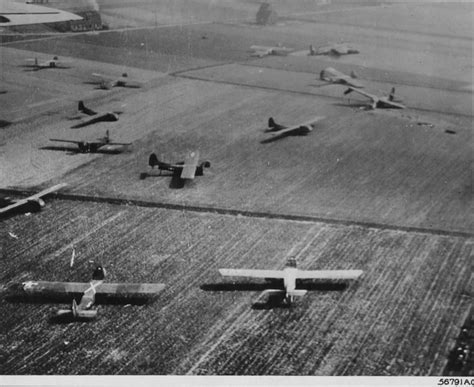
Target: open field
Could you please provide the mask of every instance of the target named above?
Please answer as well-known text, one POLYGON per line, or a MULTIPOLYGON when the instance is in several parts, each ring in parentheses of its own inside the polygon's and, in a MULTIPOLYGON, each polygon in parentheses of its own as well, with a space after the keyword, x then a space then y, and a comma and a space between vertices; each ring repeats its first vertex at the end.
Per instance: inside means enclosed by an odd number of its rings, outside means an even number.
MULTIPOLYGON (((251 88, 190 79, 166 77, 157 72, 153 84, 137 92, 128 90, 109 93, 102 91, 86 102, 93 104, 101 103, 99 110, 124 110, 118 123, 103 123, 80 130, 71 130, 67 115, 73 114, 75 102, 68 104, 70 113, 41 117, 33 140, 29 129, 32 123, 28 120, 3 130, 3 138, 12 144, 3 149, 5 182, 10 185, 35 185, 54 178, 70 183, 72 192, 194 205, 218 206, 225 208, 311 215, 321 217, 379 222, 400 225, 469 231, 473 229, 469 209, 471 205, 470 154, 471 120, 465 116, 431 114, 425 111, 379 112, 366 112, 351 108, 337 98, 335 85, 326 87, 323 95, 307 95, 296 86, 311 82, 312 74, 287 72, 250 66, 240 66, 250 71, 239 73, 237 64, 197 71, 197 76, 206 71, 252 85, 251 88), (140 174, 147 171, 148 156, 152 151, 168 161, 177 161, 192 149, 199 149, 203 158, 211 161, 212 167, 187 190, 169 189, 170 177, 151 177, 140 181, 140 174), (110 128, 112 137, 118 141, 134 141, 132 152, 110 157, 95 155, 73 155, 43 148, 50 145, 48 138, 93 139, 102 135, 110 128), (327 116, 307 138, 291 137, 270 143, 262 144, 269 136, 263 133, 268 117, 273 116, 280 122, 289 124, 308 120, 316 115, 327 116), (273 84, 294 93, 283 93, 265 89, 273 84), (435 127, 419 126, 418 122, 431 122, 435 127), (445 134, 446 129, 455 130, 455 135, 445 134), (430 200, 424 200, 430 191, 430 200)), ((196 72, 186 72, 189 77, 196 72)))
POLYGON ((472 6, 414 6, 366 7, 354 13, 343 5, 306 9, 311 2, 276 2, 285 16, 279 24, 262 28, 247 20, 257 6, 254 2, 227 0, 212 8, 207 0, 199 0, 182 12, 183 1, 144 1, 132 16, 129 1, 102 1, 107 18, 121 27, 131 25, 137 28, 70 35, 32 36, 22 42, 3 41, 0 51, 0 123, 0 187, 31 191, 60 182, 70 183, 59 200, 50 199, 42 213, 1 220, 0 232, 1 284, 33 279, 87 281, 96 263, 106 266, 110 281, 163 282, 168 286, 150 305, 101 305, 97 322, 58 325, 49 319, 54 305, 12 302, 0 296, 0 374, 194 374, 375 375, 441 375, 473 301, 471 260, 474 229, 472 193, 472 35, 472 6), (316 283, 307 296, 291 309, 253 303, 265 285, 223 284, 216 270, 221 267, 282 268, 289 256, 295 256, 303 269, 363 269, 365 275, 347 287, 316 283), (321 84, 318 72, 329 65, 345 72, 355 70, 370 92, 385 94, 394 86, 409 108, 401 111, 364 111, 357 106, 365 100, 342 98, 343 87, 321 84), (148 176, 147 158, 152 151, 167 162, 180 161, 188 151, 197 150, 212 166, 183 189, 174 189, 170 176, 148 176), (103 136, 108 129, 113 140, 133 143, 131 151, 118 154, 80 154, 53 147, 48 138, 91 140, 103 136), (273 142, 264 130, 271 115, 281 124, 297 124, 318 116, 326 116, 307 137, 292 136, 273 142), (122 111, 119 122, 104 122, 80 129, 71 129, 79 98, 96 111, 122 111), (339 58, 301 56, 302 49, 343 40, 360 47, 361 54, 339 58), (91 83, 91 73, 118 75, 125 71, 144 86, 140 89, 97 90, 91 83), (26 58, 57 56, 71 61, 71 69, 30 72, 24 66, 26 58), (247 50, 253 44, 294 47, 297 55, 254 59, 247 50), (69 267, 73 245, 77 253, 73 269, 69 267), (445 14, 459 25, 442 21, 445 14), (228 10, 229 20, 220 18, 228 10))
POLYGON ((104 91, 98 88, 97 78, 93 77, 93 73, 104 74, 114 77, 120 77, 122 73, 126 72, 130 78, 145 85, 154 79, 161 77, 162 73, 140 69, 140 71, 124 66, 107 64, 76 58, 59 56, 59 60, 64 62, 65 69, 49 69, 35 70, 27 60, 37 58, 40 62, 52 59, 52 55, 4 47, 0 47, 0 59, 2 79, 2 88, 8 89, 7 93, 0 95, 0 117, 14 123, 44 114, 52 114, 71 105, 81 99, 88 100, 112 95, 125 90, 116 89, 104 91))
POLYGON ((11 303, 3 298, 0 304, 3 332, 0 337, 2 350, 1 374, 58 374, 267 374, 330 375, 436 375, 441 373, 472 296, 471 273, 466 269, 472 254, 472 239, 358 227, 332 226, 321 223, 294 222, 111 205, 51 200, 46 211, 31 217, 17 217, 3 222, 1 282, 33 280, 88 280, 94 264, 100 263, 107 268, 110 281, 163 282, 168 286, 151 305, 141 306, 106 305, 99 308, 100 319, 93 323, 53 324, 48 320, 54 305, 11 303), (252 304, 262 288, 262 284, 240 291, 241 286, 223 283, 217 272, 218 267, 282 268, 288 256, 297 257, 301 268, 363 269, 363 278, 345 288, 329 284, 314 285, 308 295, 292 308, 262 309, 252 304), (72 245, 77 249, 74 269, 69 268, 72 245))
MULTIPOLYGON (((280 94, 276 92, 251 90, 234 86, 181 81, 173 83, 173 91, 185 86, 187 98, 171 101, 168 110, 159 110, 160 121, 152 133, 134 143, 133 152, 111 157, 101 157, 57 180, 70 182, 72 192, 173 203, 281 213, 302 214, 331 218, 371 221, 401 225, 447 229, 472 232, 469 166, 470 161, 470 129, 456 127, 457 135, 447 135, 440 127, 426 128, 398 115, 358 112, 320 100, 316 107, 314 97, 280 94), (170 189, 171 178, 166 175, 139 180, 140 173, 148 173, 147 159, 152 150, 167 161, 178 161, 191 149, 199 149, 203 160, 211 160, 211 168, 188 187, 180 190, 170 189), (263 133, 267 118, 273 116, 283 123, 305 121, 317 115, 329 117, 319 123, 313 133, 306 137, 290 137, 270 143, 262 144, 269 136, 263 133), (191 98, 199 93, 208 99, 196 105, 191 98), (181 113, 185 108, 189 114, 184 120, 181 113), (425 200, 428 191, 432 200, 425 200), (277 113, 273 106, 279 106, 277 113)), ((143 132, 149 124, 133 114, 134 131, 143 132)))
MULTIPOLYGON (((291 61, 286 61, 284 70, 258 66, 257 62, 250 65, 230 64, 226 65, 209 67, 192 71, 180 72, 180 76, 217 82, 258 87, 275 90, 282 90, 321 96, 329 96, 340 102, 347 102, 347 97, 343 97, 344 86, 338 85, 330 85, 326 82, 319 80, 319 74, 288 71, 287 67, 301 58, 295 58, 291 61)), ((461 89, 467 85, 461 83, 451 82, 447 80, 427 79, 421 76, 412 77, 414 84, 406 85, 394 73, 390 73, 386 78, 391 78, 392 84, 397 86, 396 96, 401 98, 406 105, 415 110, 426 111, 472 117, 472 94, 461 89), (439 84, 458 89, 450 91, 437 85, 439 84), (447 99, 450 103, 446 104, 447 99)), ((387 87, 387 82, 362 80, 367 90, 379 96, 388 95, 392 87, 387 87)), ((371 101, 364 97, 355 95, 349 97, 353 102, 366 103, 371 101)), ((270 62, 267 57, 266 63, 270 62)), ((305 58, 306 64, 309 59, 305 58)))

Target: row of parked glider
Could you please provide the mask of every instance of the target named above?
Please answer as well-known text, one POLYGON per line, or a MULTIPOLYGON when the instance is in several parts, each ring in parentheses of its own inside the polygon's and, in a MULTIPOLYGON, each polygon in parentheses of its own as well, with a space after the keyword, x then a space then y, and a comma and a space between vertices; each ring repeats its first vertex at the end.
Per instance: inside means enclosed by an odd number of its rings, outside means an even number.
MULTIPOLYGON (((73 282, 41 281, 29 280, 20 284, 20 294, 16 294, 14 299, 40 300, 44 299, 53 300, 72 300, 70 308, 62 308, 56 311, 52 318, 84 321, 96 319, 98 311, 96 304, 107 303, 107 300, 112 300, 116 303, 122 299, 126 302, 145 303, 151 298, 165 289, 166 285, 162 283, 105 283, 106 270, 101 266, 97 266, 93 273, 91 280, 87 282, 73 282)), ((314 281, 325 282, 356 280, 363 274, 362 270, 301 270, 296 267, 296 262, 295 258, 290 258, 282 270, 240 269, 230 269, 224 268, 218 270, 222 277, 240 278, 265 280, 264 289, 256 301, 266 297, 267 302, 290 306, 297 297, 303 297, 309 290, 314 289, 314 281)), ((230 289, 239 289, 234 282, 227 284, 222 282, 220 287, 215 286, 216 290, 223 289, 225 284, 230 289)))
MULTIPOLYGON (((105 303, 111 299, 115 301, 122 299, 128 303, 132 300, 139 302, 146 302, 151 297, 159 293, 165 288, 165 284, 159 283, 105 283, 105 276, 106 272, 102 266, 98 266, 94 271, 91 280, 87 282, 67 282, 30 280, 22 282, 20 286, 20 294, 15 294, 11 297, 13 300, 34 299, 62 300, 67 299, 72 300, 70 308, 57 310, 54 319, 81 320, 90 320, 97 317, 96 303, 105 303)), ((363 274, 362 270, 301 270, 296 267, 296 262, 295 258, 290 258, 282 270, 241 269, 223 268, 218 270, 222 277, 245 278, 265 280, 262 293, 257 300, 267 297, 267 302, 275 302, 291 305, 296 298, 304 296, 308 290, 314 289, 314 281, 322 282, 356 280, 363 274)), ((6 207, 0 209, 0 215, 25 207, 32 212, 39 211, 45 204, 43 198, 58 191, 68 185, 63 183, 49 188, 23 199, 13 201, 6 207)), ((223 289, 226 284, 222 283, 215 290, 223 289)), ((235 283, 232 282, 229 288, 232 290, 235 283)), ((233 289, 243 289, 237 286, 233 289)))
MULTIPOLYGON (((89 320, 98 316, 95 304, 111 296, 138 297, 147 297, 159 293, 165 288, 165 284, 157 283, 106 283, 104 267, 97 266, 90 282, 70 282, 26 281, 21 284, 23 295, 27 297, 67 297, 72 298, 71 308, 56 311, 56 317, 89 320)), ((264 279, 267 285, 261 295, 272 299, 276 298, 289 306, 296 297, 303 297, 311 287, 305 287, 305 281, 338 281, 355 280, 362 274, 362 270, 301 270, 296 267, 296 260, 290 259, 283 270, 218 269, 222 277, 264 279)), ((393 88, 387 97, 379 97, 365 91, 362 83, 358 81, 355 73, 346 75, 330 67, 321 71, 320 80, 330 83, 342 85, 348 88, 343 94, 358 93, 372 100, 369 108, 405 108, 395 97, 393 88)), ((184 161, 172 164, 160 161, 154 153, 149 156, 149 165, 151 169, 157 168, 160 172, 167 171, 184 179, 191 179, 204 173, 204 169, 210 167, 210 161, 199 162, 199 151, 194 151, 186 157, 184 161)), ((59 184, 24 199, 7 202, 0 210, 0 215, 21 209, 32 212, 40 210, 44 205, 43 197, 64 188, 67 184, 59 184)), ((278 138, 293 135, 306 135, 312 131, 315 124, 324 118, 318 116, 306 122, 291 126, 286 126, 276 123, 273 118, 269 118, 267 132, 278 138)), ((50 138, 54 142, 72 143, 78 146, 80 152, 95 152, 105 146, 127 146, 132 144, 112 141, 107 130, 105 137, 92 141, 79 141, 66 139, 50 138)), ((120 112, 98 112, 86 107, 81 100, 77 108, 85 117, 72 128, 79 128, 102 121, 118 121, 120 112)), ((329 55, 335 56, 359 53, 358 50, 343 44, 317 48, 311 46, 308 55, 329 55)), ((111 79, 98 74, 93 74, 99 81, 99 87, 106 89, 117 87, 141 87, 137 84, 130 83, 126 73, 118 79, 111 79)), ((286 55, 292 50, 282 47, 252 46, 253 56, 278 55, 286 55)), ((65 68, 66 63, 56 58, 41 62, 35 59, 32 67, 36 70, 51 68, 65 68)))
MULTIPOLYGON (((309 46, 308 56, 313 56, 324 55, 334 57, 339 57, 344 55, 357 54, 359 53, 359 50, 350 45, 346 43, 336 43, 316 48, 312 45, 309 46)), ((254 45, 250 47, 251 56, 256 57, 262 57, 272 55, 281 56, 285 56, 293 52, 294 49, 281 46, 282 45, 274 46, 268 46, 254 45)))
MULTIPOLYGON (((98 86, 98 88, 106 90, 112 89, 114 87, 139 88, 143 85, 139 82, 132 80, 128 77, 128 73, 124 72, 118 77, 113 77, 106 75, 97 73, 93 73, 92 76, 95 79, 91 83, 98 86)), ((69 65, 72 61, 64 60, 60 60, 58 56, 55 56, 51 59, 40 60, 36 58, 27 59, 28 64, 25 66, 31 71, 37 71, 49 69, 71 69, 69 65)))
MULTIPOLYGON (((356 80, 357 77, 353 71, 350 76, 329 67, 321 71, 320 75, 320 79, 332 83, 344 85, 348 87, 344 93, 346 95, 354 92, 370 99, 371 103, 367 106, 373 109, 382 108, 402 109, 406 107, 400 101, 395 99, 395 89, 393 88, 388 96, 384 96, 380 97, 374 94, 365 91, 362 83, 356 80)), ((316 48, 311 44, 307 55, 312 56, 325 55, 335 57, 339 57, 344 55, 359 54, 359 50, 346 43, 338 43, 316 48)), ((263 46, 255 45, 250 47, 251 56, 262 57, 271 55, 280 56, 288 56, 294 49, 281 46, 263 46)))

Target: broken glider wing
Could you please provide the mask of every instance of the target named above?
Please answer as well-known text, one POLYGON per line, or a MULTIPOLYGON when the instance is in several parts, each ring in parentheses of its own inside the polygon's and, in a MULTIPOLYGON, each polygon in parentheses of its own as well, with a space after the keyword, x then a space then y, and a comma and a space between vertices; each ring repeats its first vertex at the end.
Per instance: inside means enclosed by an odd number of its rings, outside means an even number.
POLYGON ((219 273, 223 276, 228 277, 235 277, 258 278, 267 278, 280 279, 284 278, 284 272, 280 270, 271 270, 237 269, 219 269, 219 273))
POLYGON ((81 141, 77 141, 71 140, 59 139, 51 138, 48 140, 56 142, 61 142, 68 143, 79 144, 83 142, 81 141))
POLYGON ((275 47, 267 46, 263 46, 253 45, 250 47, 251 51, 256 52, 269 54, 275 47))
POLYGON ((106 121, 108 116, 108 113, 101 113, 99 114, 95 113, 95 115, 89 115, 88 113, 84 113, 88 115, 86 116, 80 120, 77 124, 74 125, 70 128, 79 128, 91 125, 102 121, 106 121))
POLYGON ((360 88, 364 88, 364 85, 354 79, 354 78, 344 75, 343 77, 339 78, 339 81, 335 83, 337 83, 346 84, 352 87, 362 89, 360 88))
POLYGON ((298 269, 296 277, 298 279, 319 279, 323 280, 350 279, 357 279, 364 272, 361 270, 317 270, 313 271, 299 270, 298 269))
POLYGON ((347 90, 346 90, 344 94, 348 94, 351 92, 355 92, 362 95, 367 97, 373 100, 377 100, 378 98, 378 97, 365 91, 349 86, 347 90))
POLYGON ((271 51, 263 50, 257 50, 252 53, 251 56, 256 57, 262 57, 267 56, 271 54, 271 51))
POLYGON ((46 189, 24 199, 21 199, 10 205, 2 208, 0 208, 0 214, 5 213, 23 205, 24 205, 30 201, 37 200, 46 195, 55 192, 64 187, 68 185, 66 183, 62 183, 46 189))
POLYGON ((133 144, 131 142, 127 143, 113 142, 110 142, 106 143, 99 143, 104 145, 121 146, 128 146, 133 144))
POLYGON ((4 0, 0 2, 0 27, 4 27, 34 24, 50 23, 77 20, 82 20, 82 17, 69 12, 63 11, 58 9, 41 6, 21 3, 13 1, 4 0))
POLYGON ((348 88, 344 93, 344 95, 346 95, 352 92, 355 92, 368 98, 375 104, 379 101, 379 98, 375 95, 369 93, 365 91, 361 90, 357 88, 352 87, 348 87, 348 88))
POLYGON ((93 288, 95 290, 95 294, 104 295, 140 295, 155 294, 160 292, 165 288, 165 284, 129 283, 103 283, 95 284, 87 282, 82 283, 78 282, 60 282, 38 281, 29 281, 23 283, 23 289, 27 294, 36 295, 57 295, 85 293, 93 288))
POLYGON ((194 179, 196 171, 196 169, 199 159, 199 153, 200 152, 196 151, 188 155, 185 159, 182 171, 180 177, 183 179, 194 179))
POLYGON ((354 72, 351 73, 351 76, 345 74, 331 67, 329 67, 322 70, 320 74, 320 80, 332 83, 347 85, 350 87, 359 88, 364 88, 364 85, 359 82, 355 80, 356 76, 354 72))
POLYGON ((261 57, 269 55, 286 55, 292 51, 294 49, 281 46, 257 46, 255 45, 250 47, 250 48, 252 52, 252 56, 256 56, 261 57))
POLYGON ((40 198, 46 195, 57 191, 62 188, 66 187, 69 184, 65 183, 61 183, 54 186, 48 188, 42 191, 27 198, 27 199, 32 200, 40 198))

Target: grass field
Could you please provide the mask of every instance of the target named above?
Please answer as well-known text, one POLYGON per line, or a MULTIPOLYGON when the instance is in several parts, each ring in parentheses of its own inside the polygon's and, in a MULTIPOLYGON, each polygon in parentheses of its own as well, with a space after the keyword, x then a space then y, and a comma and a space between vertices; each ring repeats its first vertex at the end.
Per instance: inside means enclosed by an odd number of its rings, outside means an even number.
MULTIPOLYGON (((239 87, 184 80, 163 88, 159 95, 179 95, 181 89, 186 96, 170 102, 165 108, 156 111, 156 127, 150 114, 142 121, 140 110, 124 118, 123 128, 133 128, 133 134, 152 132, 134 143, 132 152, 110 157, 101 157, 61 178, 71 184, 72 192, 193 205, 201 205, 276 213, 305 214, 330 218, 346 219, 433 228, 472 231, 472 220, 469 215, 470 199, 468 130, 459 130, 456 136, 446 134, 439 128, 426 128, 402 117, 380 113, 359 112, 322 101, 316 107, 314 97, 283 95, 276 92, 249 90, 239 87), (140 179, 140 174, 148 172, 148 156, 152 151, 167 161, 178 161, 192 149, 199 149, 203 160, 211 160, 211 168, 184 189, 170 189, 171 178, 164 175, 140 179), (290 137, 266 144, 260 143, 270 136, 262 132, 270 115, 285 124, 306 121, 317 114, 329 117, 319 123, 313 133, 306 137, 290 137), (198 94, 207 95, 205 103, 196 104, 193 98, 198 94), (427 191, 432 199, 426 200, 427 191)), ((136 95, 133 103, 138 107, 146 99, 136 95)))
POLYGON ((465 270, 472 253, 472 241, 459 238, 358 227, 330 226, 319 223, 292 222, 99 204, 53 201, 42 214, 3 221, 1 283, 35 280, 66 280, 87 281, 94 265, 100 263, 107 268, 110 281, 141 282, 163 282, 168 285, 152 304, 141 306, 106 305, 100 307, 99 318, 95 323, 53 324, 49 321, 54 305, 11 303, 3 297, 0 306, 4 331, 1 336, 3 374, 252 374, 355 375, 440 374, 462 320, 459 316, 470 302, 470 273, 465 270), (219 267, 282 268, 288 256, 296 257, 302 269, 363 269, 364 276, 346 288, 325 283, 313 285, 308 295, 292 308, 262 309, 252 305, 259 293, 259 287, 249 287, 249 291, 237 291, 243 287, 224 282, 217 273, 219 267), (69 268, 72 246, 76 249, 75 267, 69 268))
MULTIPOLYGON (((0 284, 33 280, 88 281, 96 263, 105 265, 111 281, 167 283, 166 289, 149 305, 100 305, 99 319, 92 323, 57 324, 50 318, 56 305, 13 302, 3 285, 0 300, 0 374, 383 375, 440 375, 447 372, 445 366, 472 304, 472 136, 472 38, 465 32, 473 7, 414 6, 366 7, 353 13, 342 5, 317 8, 320 13, 304 12, 291 2, 276 2, 285 16, 279 24, 262 28, 246 20, 210 22, 227 8, 239 20, 258 4, 229 0, 207 13, 208 0, 200 0, 176 19, 183 2, 159 1, 145 3, 127 22, 144 28, 58 36, 31 36, 23 42, 4 42, 0 49, 1 88, 0 99, 0 180, 2 187, 34 190, 60 182, 69 183, 61 200, 50 199, 41 213, 2 220, 0 230, 0 284), (223 283, 217 271, 219 267, 281 269, 289 256, 295 256, 303 269, 363 269, 360 280, 345 287, 332 283, 301 284, 312 290, 291 309, 254 302, 266 284, 223 283), (394 85, 409 109, 401 111, 365 111, 356 106, 363 100, 342 98, 340 86, 323 86, 317 78, 321 70, 329 65, 347 73, 354 68, 369 91, 385 93, 394 85), (170 176, 146 176, 149 153, 174 163, 196 148, 212 167, 183 189, 173 189, 170 176), (342 40, 358 46, 362 53, 338 59, 303 56, 251 58, 248 49, 252 44, 283 45, 300 51, 342 40), (133 142, 130 152, 115 154, 79 154, 51 148, 50 138, 89 140, 104 136, 107 129, 114 141, 133 142), (269 141, 264 131, 270 115, 283 124, 296 124, 318 116, 325 116, 308 136, 269 141), (97 111, 123 111, 118 122, 99 124, 77 130, 71 128, 79 99, 97 111), (139 89, 98 90, 91 82, 91 73, 118 75, 125 71, 144 85, 139 89), (26 58, 57 56, 71 61, 71 69, 30 72, 25 68, 26 58), (178 26, 154 26, 154 9, 160 4, 169 7, 155 23, 177 22, 178 26), (77 251, 74 266, 69 267, 73 248, 77 251), (444 22, 445 14, 459 25, 444 22)), ((129 2, 105 2, 107 16, 120 24, 129 12, 129 2)))

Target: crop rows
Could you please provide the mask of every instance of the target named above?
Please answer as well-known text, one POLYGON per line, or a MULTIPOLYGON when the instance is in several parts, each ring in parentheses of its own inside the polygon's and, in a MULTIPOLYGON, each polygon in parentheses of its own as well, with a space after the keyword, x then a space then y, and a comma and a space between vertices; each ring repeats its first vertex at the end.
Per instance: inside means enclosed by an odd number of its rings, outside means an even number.
POLYGON ((175 84, 164 83, 157 88, 161 97, 154 100, 150 91, 129 99, 122 129, 130 126, 129 139, 136 139, 130 153, 100 157, 60 178, 69 183, 71 192, 135 199, 277 213, 306 215, 420 227, 431 227, 446 230, 471 231, 473 226, 468 209, 471 202, 467 182, 470 162, 469 133, 461 128, 456 136, 447 136, 439 127, 428 131, 415 125, 408 119, 387 114, 355 113, 351 110, 322 101, 314 108, 314 98, 281 94, 197 81, 181 80, 175 84), (210 160, 212 167, 185 189, 171 189, 169 176, 150 176, 140 180, 140 174, 148 172, 148 158, 151 152, 170 162, 181 161, 187 152, 198 149, 202 160, 210 160), (308 137, 293 136, 267 144, 260 143, 269 136, 263 133, 268 117, 273 116, 284 124, 292 124, 307 120, 317 115, 327 116, 308 137), (160 109, 149 112, 155 102, 160 105, 160 109), (197 94, 202 98, 196 103, 197 94))
POLYGON ((17 374, 230 374, 369 375, 440 374, 469 302, 468 260, 472 253, 472 242, 468 239, 356 227, 270 220, 113 205, 60 201, 51 201, 42 213, 5 220, 2 232, 2 282, 31 279, 88 281, 94 264, 101 263, 107 268, 109 281, 166 283, 167 287, 152 303, 145 305, 101 305, 98 320, 92 323, 54 324, 48 319, 56 305, 13 303, 3 297, 0 305, 2 326, 8 329, 0 336, 2 365, 1 372, 17 374), (301 268, 363 269, 363 278, 345 288, 317 287, 291 308, 260 309, 252 307, 259 294, 258 290, 243 292, 212 287, 224 282, 217 273, 219 267, 282 268, 288 256, 296 256, 301 268), (76 253, 74 265, 69 267, 73 240, 76 253))

